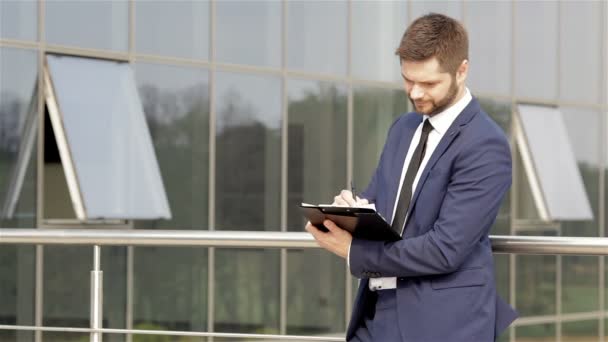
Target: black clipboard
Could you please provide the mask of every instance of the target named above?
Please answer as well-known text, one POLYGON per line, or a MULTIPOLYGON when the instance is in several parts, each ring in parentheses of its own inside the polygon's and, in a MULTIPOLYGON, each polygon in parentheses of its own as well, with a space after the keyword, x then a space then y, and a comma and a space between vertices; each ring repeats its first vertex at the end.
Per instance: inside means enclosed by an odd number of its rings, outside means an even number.
POLYGON ((334 222, 341 228, 350 232, 354 237, 368 240, 381 241, 396 241, 401 239, 400 235, 392 229, 390 225, 372 208, 315 205, 303 204, 300 205, 301 213, 315 226, 324 231, 328 231, 323 224, 323 220, 328 219, 334 222))

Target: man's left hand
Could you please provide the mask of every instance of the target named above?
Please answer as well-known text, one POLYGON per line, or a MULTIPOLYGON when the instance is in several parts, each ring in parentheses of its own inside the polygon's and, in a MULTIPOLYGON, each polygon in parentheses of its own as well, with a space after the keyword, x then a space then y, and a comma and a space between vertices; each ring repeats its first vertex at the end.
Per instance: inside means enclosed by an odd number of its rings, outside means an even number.
POLYGON ((309 233, 311 233, 319 245, 323 248, 343 258, 347 258, 349 248, 352 241, 352 235, 347 231, 340 228, 331 220, 324 220, 323 225, 330 231, 324 232, 320 230, 315 226, 308 222, 305 228, 309 233))

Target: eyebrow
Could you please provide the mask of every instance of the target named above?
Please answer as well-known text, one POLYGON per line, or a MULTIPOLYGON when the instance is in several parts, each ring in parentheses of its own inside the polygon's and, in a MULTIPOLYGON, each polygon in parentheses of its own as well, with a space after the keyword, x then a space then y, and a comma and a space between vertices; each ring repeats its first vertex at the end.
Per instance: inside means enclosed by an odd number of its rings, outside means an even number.
MULTIPOLYGON (((439 80, 429 80, 425 81, 418 82, 421 83, 430 83, 430 84, 439 82, 439 80)), ((406 81, 410 81, 411 83, 411 80, 406 77, 402 72, 401 74, 402 78, 406 81)))

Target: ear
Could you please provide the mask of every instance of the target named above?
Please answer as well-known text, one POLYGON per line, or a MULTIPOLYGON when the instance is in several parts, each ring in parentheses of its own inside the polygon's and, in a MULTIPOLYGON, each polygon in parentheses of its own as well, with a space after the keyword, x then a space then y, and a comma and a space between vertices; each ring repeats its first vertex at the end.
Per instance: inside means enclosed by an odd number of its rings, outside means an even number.
POLYGON ((456 75, 456 80, 458 84, 463 84, 465 81, 467 77, 468 73, 468 61, 466 58, 465 61, 464 59, 459 67, 458 67, 456 75))

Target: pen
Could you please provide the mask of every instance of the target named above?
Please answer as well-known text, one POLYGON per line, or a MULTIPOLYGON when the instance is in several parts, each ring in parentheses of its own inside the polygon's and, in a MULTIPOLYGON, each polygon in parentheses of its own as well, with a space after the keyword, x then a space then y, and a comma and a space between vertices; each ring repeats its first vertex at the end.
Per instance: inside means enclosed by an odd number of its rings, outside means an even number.
POLYGON ((354 182, 355 181, 351 180, 351 189, 352 195, 354 200, 357 201, 356 188, 355 190, 354 182))

